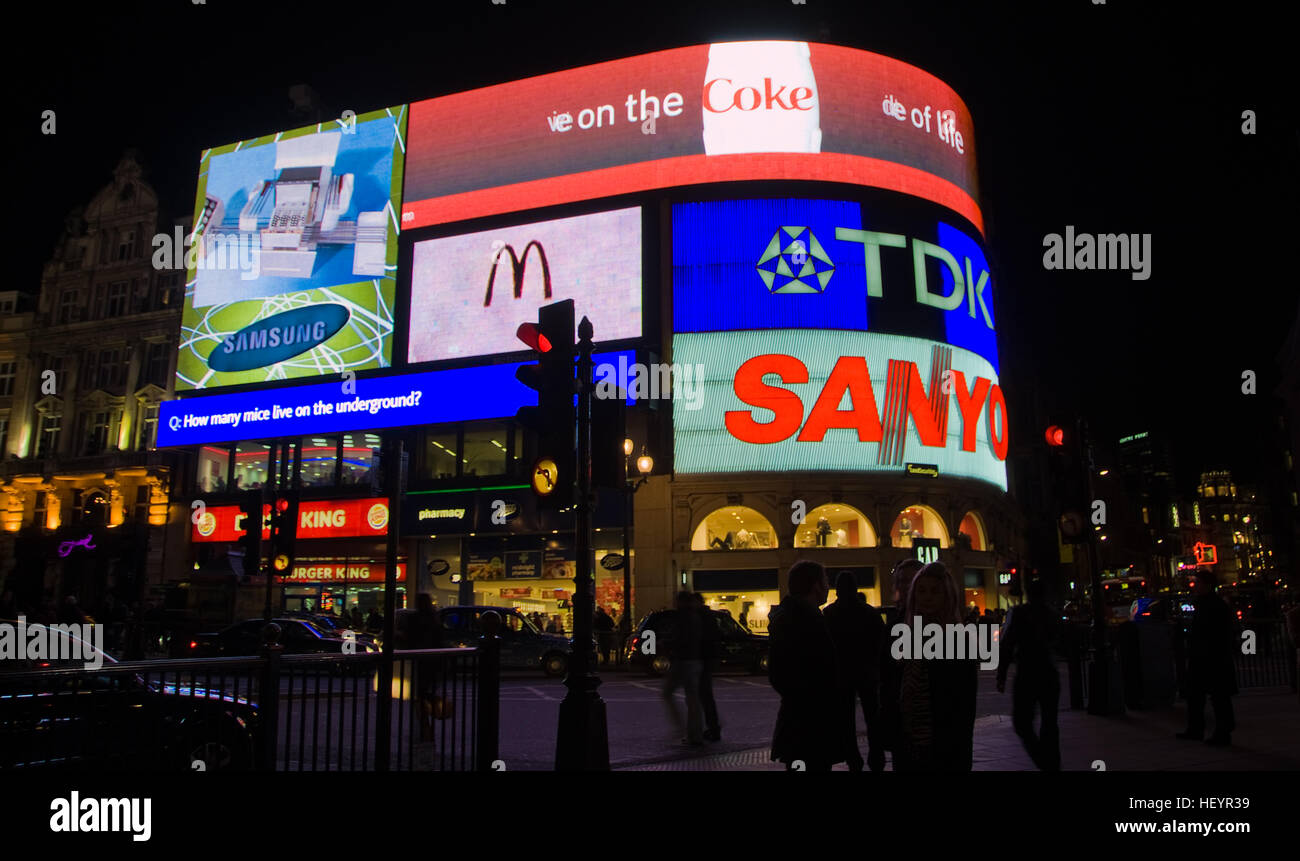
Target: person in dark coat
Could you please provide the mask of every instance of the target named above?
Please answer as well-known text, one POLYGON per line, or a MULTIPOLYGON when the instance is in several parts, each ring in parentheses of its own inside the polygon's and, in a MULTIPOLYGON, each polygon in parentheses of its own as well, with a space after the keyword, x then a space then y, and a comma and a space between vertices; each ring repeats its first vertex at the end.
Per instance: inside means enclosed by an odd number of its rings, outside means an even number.
POLYGON ((1194 611, 1188 635, 1187 656, 1186 696, 1188 708, 1188 726, 1185 732, 1177 734, 1179 738, 1201 740, 1205 730, 1204 706, 1206 697, 1210 697, 1215 717, 1215 730, 1206 744, 1225 746, 1230 744, 1230 734, 1236 728, 1231 696, 1238 692, 1235 676, 1231 613, 1227 604, 1215 591, 1217 583, 1213 571, 1202 569, 1196 572, 1194 583, 1194 611))
POLYGON ((829 594, 825 570, 820 563, 804 560, 793 564, 788 575, 788 594, 770 614, 769 631, 769 681, 781 698, 772 744, 771 759, 785 763, 788 770, 797 770, 796 762, 802 762, 802 770, 827 771, 836 763, 846 761, 842 733, 835 730, 838 725, 837 690, 833 640, 820 609, 829 594))
POLYGON ((613 648, 615 624, 614 620, 603 608, 598 606, 593 619, 593 628, 602 658, 605 663, 610 663, 610 654, 613 648))
POLYGON ((1056 619, 1044 601, 1044 586, 1041 579, 1032 578, 1025 585, 1026 602, 1012 610, 1001 633, 998 645, 997 690, 1004 693, 1009 666, 1014 662, 1017 668, 1013 689, 1013 725, 1031 759, 1041 771, 1060 771, 1060 753, 1057 714, 1060 688, 1053 650, 1057 633, 1056 619), (1033 725, 1035 709, 1041 709, 1041 732, 1036 733, 1033 725))
MULTIPOLYGON (((979 665, 978 659, 959 659, 949 656, 942 659, 912 658, 904 661, 900 701, 902 724, 901 745, 896 753, 895 770, 935 772, 970 771, 973 763, 973 733, 979 665)), ((961 599, 955 580, 942 563, 932 562, 922 567, 912 582, 907 601, 907 619, 910 626, 961 624, 961 599)))
POLYGON ((702 618, 691 592, 678 592, 676 600, 677 611, 667 643, 670 666, 662 693, 670 723, 679 735, 683 744, 696 746, 704 744, 702 707, 699 694, 702 659, 702 618), (684 688, 686 703, 686 717, 684 722, 676 706, 675 693, 678 688, 684 688))
POLYGON ((721 635, 716 615, 708 607, 702 594, 694 592, 694 597, 701 620, 701 667, 699 687, 699 694, 704 724, 703 738, 708 741, 721 741, 718 710, 713 693, 712 678, 721 650, 721 635))
POLYGON ((876 740, 870 738, 872 728, 869 724, 869 745, 868 764, 872 771, 884 770, 886 749, 892 753, 896 764, 901 740, 901 720, 900 704, 902 677, 902 663, 891 655, 892 632, 896 624, 905 620, 905 605, 912 581, 923 564, 918 560, 910 557, 896 564, 891 575, 893 587, 893 606, 888 609, 884 620, 882 642, 880 651, 879 692, 880 709, 875 731, 876 740))
POLYGON ((823 613, 834 644, 842 726, 850 771, 863 771, 864 761, 859 750, 856 732, 856 710, 860 699, 865 724, 868 729, 869 761, 883 765, 883 752, 872 756, 873 726, 878 720, 879 652, 883 635, 883 623, 877 610, 865 602, 851 571, 840 571, 836 580, 836 600, 825 608, 823 613))

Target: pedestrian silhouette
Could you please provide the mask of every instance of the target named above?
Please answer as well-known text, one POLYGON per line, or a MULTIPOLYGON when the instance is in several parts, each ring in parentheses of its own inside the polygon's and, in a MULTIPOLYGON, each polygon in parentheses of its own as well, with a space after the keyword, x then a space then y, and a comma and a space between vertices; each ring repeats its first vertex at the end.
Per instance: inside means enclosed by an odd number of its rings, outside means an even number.
POLYGON ((886 611, 879 660, 880 665, 879 712, 875 733, 877 737, 874 741, 869 738, 869 767, 874 771, 882 770, 885 763, 885 750, 892 752, 896 767, 901 737, 901 717, 900 704, 903 664, 892 656, 891 648, 894 624, 905 621, 905 605, 912 581, 923 564, 914 558, 903 560, 896 564, 891 575, 893 590, 893 606, 886 611))
POLYGON ((1188 723, 1186 732, 1177 734, 1178 738, 1198 740, 1203 739, 1205 728, 1204 706, 1207 694, 1212 703, 1216 728, 1206 744, 1225 746, 1230 744, 1230 734, 1236 728, 1231 696, 1237 693, 1234 665, 1234 650, 1229 607, 1215 590, 1217 584, 1214 573, 1207 569, 1197 569, 1194 581, 1194 611, 1188 635, 1187 654, 1186 696, 1188 709, 1188 723))
POLYGON ((608 663, 610 659, 610 654, 613 648, 615 624, 614 620, 602 607, 597 607, 593 621, 593 627, 603 662, 608 663))
POLYGON ((1009 666, 1014 662, 1017 668, 1013 688, 1013 726, 1034 764, 1042 771, 1060 771, 1060 753, 1057 714, 1060 686, 1053 651, 1057 635, 1056 620, 1044 601, 1044 585, 1040 578, 1031 578, 1025 585, 1026 603, 1012 609, 1002 630, 998 644, 997 690, 1004 693, 1009 666), (1034 727, 1035 709, 1041 710, 1041 730, 1036 733, 1034 727))
POLYGON ((833 640, 819 608, 827 599, 828 589, 825 570, 820 563, 804 560, 795 563, 788 573, 788 594, 769 615, 769 681, 781 698, 773 739, 771 759, 785 763, 788 770, 797 769, 796 762, 802 762, 804 771, 824 771, 847 759, 841 732, 833 731, 839 725, 833 640))
POLYGON ((836 600, 826 607, 823 613, 834 644, 839 702, 838 706, 847 760, 851 771, 862 771, 864 764, 858 745, 856 729, 856 714, 859 700, 868 734, 869 759, 873 764, 873 771, 883 767, 883 752, 873 756, 873 741, 879 744, 879 738, 873 738, 872 727, 879 719, 879 653, 883 636, 883 623, 877 610, 865 602, 865 597, 859 592, 852 571, 840 571, 836 580, 836 600))
POLYGON ((706 606, 703 596, 695 592, 694 597, 701 620, 701 669, 699 690, 704 724, 704 739, 710 741, 721 741, 720 726, 716 702, 713 694, 712 679, 721 650, 721 638, 718 616, 706 606))
MULTIPOLYGON (((950 655, 940 659, 912 658, 904 661, 900 702, 902 737, 895 761, 896 771, 968 771, 972 769, 975 707, 978 678, 978 661, 974 659, 957 659, 950 655)), ((908 595, 906 615, 909 625, 959 624, 961 620, 961 599, 955 582, 943 563, 933 562, 924 566, 914 578, 908 595)))
POLYGON ((676 614, 666 644, 671 665, 663 688, 663 698, 670 723, 683 744, 695 746, 704 744, 702 707, 700 700, 700 680, 702 669, 702 616, 690 592, 683 591, 678 593, 676 600, 676 614), (679 687, 684 690, 686 702, 686 717, 684 721, 673 697, 679 687))

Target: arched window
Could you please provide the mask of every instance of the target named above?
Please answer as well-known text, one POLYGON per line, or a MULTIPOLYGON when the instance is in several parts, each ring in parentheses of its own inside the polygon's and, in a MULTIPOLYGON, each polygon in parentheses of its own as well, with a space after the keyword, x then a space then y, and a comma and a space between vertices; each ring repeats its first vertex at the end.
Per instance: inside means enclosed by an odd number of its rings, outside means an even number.
POLYGON ((988 549, 985 530, 980 516, 972 510, 964 516, 959 527, 959 533, 966 535, 970 539, 971 549, 977 551, 984 551, 988 549))
POLYGON ((742 506, 727 506, 715 510, 705 517, 692 536, 691 549, 699 551, 711 550, 773 549, 777 547, 776 531, 765 517, 754 509, 742 506))
POLYGON ((891 527, 890 533, 893 546, 909 548, 913 546, 912 539, 917 538, 940 539, 940 548, 949 548, 951 543, 947 529, 942 519, 934 509, 924 505, 917 504, 904 509, 898 516, 891 527))
POLYGON ((840 503, 832 503, 819 506, 807 513, 803 523, 796 529, 795 547, 831 547, 852 548, 877 546, 877 536, 872 526, 863 514, 851 506, 840 503))

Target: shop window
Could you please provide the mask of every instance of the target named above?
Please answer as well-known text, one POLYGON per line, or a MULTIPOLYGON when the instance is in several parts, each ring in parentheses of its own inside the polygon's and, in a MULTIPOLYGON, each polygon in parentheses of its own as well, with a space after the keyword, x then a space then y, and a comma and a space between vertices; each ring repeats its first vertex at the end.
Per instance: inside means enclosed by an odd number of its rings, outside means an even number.
POLYGON ((235 450, 235 461, 232 491, 236 491, 261 488, 268 482, 270 445, 261 443, 239 443, 235 450))
POLYGON ((342 441, 343 449, 342 453, 341 480, 344 485, 370 484, 377 475, 381 444, 381 438, 375 434, 350 433, 343 436, 342 441))
POLYGON ((890 531, 892 545, 896 547, 909 548, 913 547, 913 538, 939 539, 941 548, 947 548, 952 545, 945 525, 936 511, 926 505, 915 505, 902 510, 894 522, 890 531))
POLYGON ((425 475, 433 479, 443 479, 454 478, 458 475, 457 460, 458 439, 455 431, 431 434, 426 437, 425 454, 425 475))
POLYGON ((867 519, 861 512, 851 506, 839 503, 831 503, 814 508, 806 514, 804 522, 796 529, 795 547, 819 547, 844 548, 873 547, 877 545, 876 533, 867 519))
POLYGON ((228 468, 230 461, 230 449, 226 447, 204 446, 199 450, 196 480, 196 484, 199 491, 204 492, 217 493, 226 491, 228 468))
POLYGON ((717 509, 705 517, 694 533, 691 544, 692 550, 723 550, 772 549, 777 547, 776 531, 768 520, 754 509, 742 506, 729 506, 717 509))
POLYGON ((959 533, 967 536, 970 542, 970 548, 975 551, 983 551, 988 550, 985 530, 981 518, 977 513, 972 511, 967 513, 963 518, 959 526, 959 533))
POLYGON ((508 447, 509 427, 504 423, 479 426, 473 429, 467 429, 464 434, 463 474, 475 476, 490 476, 505 475, 508 471, 508 447))
POLYGON ((300 463, 299 482, 301 487, 329 487, 334 485, 338 458, 337 437, 313 437, 300 440, 300 463))

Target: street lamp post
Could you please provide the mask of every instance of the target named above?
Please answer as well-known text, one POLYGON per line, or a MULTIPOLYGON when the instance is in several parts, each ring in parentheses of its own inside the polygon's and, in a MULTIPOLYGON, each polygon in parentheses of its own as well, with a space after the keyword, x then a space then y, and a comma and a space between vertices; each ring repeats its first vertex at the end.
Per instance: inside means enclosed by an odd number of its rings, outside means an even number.
MULTIPOLYGON (((653 468, 653 459, 648 455, 643 447, 641 456, 637 460, 637 467, 642 476, 634 482, 630 476, 629 461, 634 448, 633 439, 625 438, 623 448, 625 456, 624 467, 624 478, 625 500, 623 524, 623 616, 620 622, 620 639, 622 644, 626 644, 631 634, 632 620, 632 594, 630 550, 630 527, 634 494, 648 479, 649 474, 653 468)), ((619 647, 618 656, 621 661, 623 649, 619 647)))

